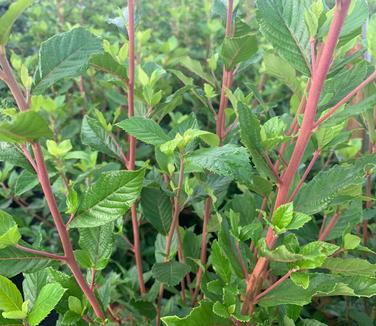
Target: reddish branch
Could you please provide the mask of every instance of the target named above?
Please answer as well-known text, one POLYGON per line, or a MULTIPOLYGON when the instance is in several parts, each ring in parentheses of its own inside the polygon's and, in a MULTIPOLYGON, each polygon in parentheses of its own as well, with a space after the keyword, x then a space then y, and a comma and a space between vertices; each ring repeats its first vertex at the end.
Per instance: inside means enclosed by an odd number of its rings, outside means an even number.
MULTIPOLYGON (((38 178, 43 191, 61 241, 64 252, 65 261, 71 270, 74 277, 90 303, 97 317, 101 319, 105 319, 102 309, 94 293, 86 282, 75 259, 72 246, 70 241, 69 236, 61 215, 58 209, 56 201, 52 191, 44 158, 40 145, 36 143, 32 143, 32 149, 34 154, 38 178)), ((29 108, 26 100, 17 82, 10 65, 6 57, 5 48, 0 46, 0 67, 1 65, 5 83, 6 83, 9 88, 15 100, 20 111, 25 111, 29 108)))
MULTIPOLYGON (((338 0, 333 19, 328 35, 319 60, 316 66, 315 73, 312 77, 311 85, 308 96, 302 124, 299 135, 290 160, 285 172, 282 177, 282 182, 279 187, 275 204, 274 209, 287 202, 289 191, 300 164, 314 128, 314 122, 316 111, 323 85, 330 67, 333 57, 334 52, 343 24, 346 17, 351 0, 338 0)), ((268 261, 265 257, 261 257, 258 261, 251 276, 248 281, 245 301, 242 308, 242 313, 245 314, 253 310, 254 305, 253 300, 256 296, 257 285, 260 283, 260 277, 265 271, 268 265, 268 261)), ((269 228, 266 239, 267 244, 269 248, 273 248, 277 237, 273 234, 273 230, 269 228)))
MULTIPOLYGON (((337 222, 340 217, 340 212, 338 206, 335 213, 333 216, 327 226, 322 229, 322 231, 320 231, 319 238, 320 241, 325 241, 325 240, 337 222)), ((324 220, 323 223, 324 225, 324 220)))
MULTIPOLYGON (((128 94, 128 118, 134 117, 134 98, 135 64, 135 27, 134 23, 135 13, 135 0, 128 0, 128 27, 129 47, 128 51, 129 57, 129 65, 128 69, 129 71, 128 94)), ((134 242, 133 247, 136 263, 139 286, 141 295, 145 295, 146 291, 143 276, 139 229, 137 217, 136 203, 131 206, 131 213, 133 237, 134 242)), ((129 147, 129 156, 127 160, 123 158, 127 165, 128 170, 134 170, 135 166, 136 140, 133 136, 129 135, 128 137, 129 147)))
MULTIPOLYGON (((234 74, 232 70, 227 70, 224 66, 223 74, 221 91, 219 107, 218 114, 215 114, 216 120, 216 133, 220 140, 220 145, 223 145, 224 141, 226 137, 225 118, 225 110, 227 106, 228 100, 226 94, 226 90, 231 88, 233 80, 234 74)), ((205 205, 204 217, 201 244, 200 260, 202 265, 206 265, 207 237, 207 227, 210 217, 212 204, 212 200, 208 197, 206 200, 205 205)), ((226 26, 225 37, 231 36, 232 32, 232 22, 233 4, 233 0, 228 0, 226 20, 226 26)), ((192 300, 193 304, 195 303, 200 287, 203 272, 200 266, 196 276, 196 285, 194 294, 192 300)))

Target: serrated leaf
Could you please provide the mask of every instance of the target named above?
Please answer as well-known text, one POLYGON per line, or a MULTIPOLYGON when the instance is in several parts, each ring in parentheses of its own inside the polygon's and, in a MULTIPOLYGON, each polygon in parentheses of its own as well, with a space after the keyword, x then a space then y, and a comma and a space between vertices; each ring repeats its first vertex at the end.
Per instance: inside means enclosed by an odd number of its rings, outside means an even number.
POLYGON ((119 153, 116 147, 112 141, 108 133, 101 125, 97 120, 86 115, 85 115, 82 122, 81 133, 81 140, 83 144, 88 146, 94 150, 101 152, 109 156, 114 157, 119 157, 119 153))
POLYGON ((169 231, 171 223, 172 217, 172 209, 171 198, 159 189, 147 188, 143 188, 141 195, 141 204, 143 211, 143 215, 156 229, 160 233, 166 235, 169 231))
POLYGON ((117 62, 109 53, 105 52, 106 53, 97 54, 93 55, 90 60, 90 65, 91 65, 96 69, 101 71, 105 73, 108 73, 112 75, 125 82, 128 82, 128 73, 126 67, 117 62))
POLYGON ((289 225, 293 218, 294 211, 293 210, 293 203, 290 203, 279 206, 273 213, 272 220, 272 224, 280 229, 284 229, 285 228, 289 225))
POLYGON ((102 52, 102 43, 100 39, 92 34, 82 27, 78 27, 68 32, 58 34, 49 39, 41 44, 38 66, 34 77, 33 90, 34 93, 40 93, 44 90, 63 78, 70 77, 75 77, 85 72, 88 66, 90 57, 94 54, 102 52))
POLYGON ((70 227, 77 228, 97 227, 111 222, 123 216, 138 197, 142 187, 145 170, 141 169, 136 171, 116 171, 103 173, 95 183, 83 194, 78 210, 77 215, 70 224, 70 227))
POLYGON ((7 247, 7 248, 0 250, 0 274, 8 277, 12 277, 22 272, 29 273, 37 271, 47 267, 53 262, 48 258, 27 253, 14 247, 7 247))
POLYGON ((113 223, 108 223, 99 227, 85 228, 79 229, 80 233, 79 244, 81 248, 87 251, 90 255, 91 267, 95 268, 98 270, 105 268, 109 260, 113 250, 114 240, 113 231, 114 227, 113 223))
POLYGON ((152 270, 153 275, 159 282, 164 283, 168 285, 173 286, 177 285, 182 279, 190 270, 190 268, 188 265, 174 261, 169 262, 157 263, 153 265, 152 270))
POLYGON ((58 283, 51 283, 44 286, 41 290, 28 317, 28 321, 31 326, 37 326, 44 319, 45 319, 58 303, 64 294, 66 290, 58 283))
POLYGON ((363 182, 364 170, 367 166, 376 164, 376 155, 366 155, 361 158, 351 165, 336 165, 329 169, 329 170, 318 173, 311 181, 303 185, 294 202, 297 209, 302 212, 311 215, 321 211, 327 207, 340 193, 350 186, 364 183, 363 182))
POLYGON ((24 11, 26 9, 35 1, 33 0, 18 0, 11 4, 6 12, 0 18, 0 44, 4 46, 7 42, 13 25, 18 18, 24 11))
POLYGON ((345 250, 351 250, 357 248, 361 242, 361 239, 357 236, 350 234, 346 234, 343 239, 343 246, 345 250))
POLYGON ((3 249, 9 246, 13 246, 13 245, 17 244, 21 237, 21 235, 18 229, 18 227, 12 216, 1 210, 0 211, 0 249, 3 249))
POLYGON ((132 117, 132 118, 124 120, 118 123, 117 126, 124 130, 131 135, 140 140, 148 144, 155 145, 159 145, 171 140, 159 125, 155 122, 153 120, 141 117, 132 117))
POLYGON ((211 248, 212 249, 210 258, 214 269, 216 272, 220 277, 226 284, 230 283, 232 274, 231 272, 230 265, 229 261, 222 251, 217 241, 214 241, 211 248))
POLYGON ((32 273, 24 273, 23 275, 24 279, 22 285, 24 296, 25 301, 29 301, 30 303, 29 305, 31 309, 36 299, 40 291, 43 287, 43 286, 47 284, 47 278, 48 274, 46 269, 45 269, 32 273))
POLYGON ((27 111, 16 114, 11 122, 0 122, 0 141, 3 141, 13 143, 24 143, 28 141, 37 140, 43 137, 52 138, 52 132, 49 128, 48 123, 37 113, 33 111, 27 111))
POLYGON ((39 184, 39 181, 36 175, 26 170, 27 171, 22 171, 18 178, 16 182, 15 189, 15 194, 16 196, 20 196, 26 192, 31 190, 39 184))
POLYGON ((181 317, 173 316, 162 317, 161 319, 166 326, 196 326, 200 325, 211 326, 228 326, 232 324, 228 319, 225 319, 218 316, 213 312, 213 304, 207 301, 201 301, 198 307, 195 307, 190 313, 190 314, 182 318, 181 317))
POLYGON ((376 273, 376 264, 372 264, 366 260, 358 258, 340 258, 328 257, 325 261, 321 268, 327 269, 331 271, 332 273, 345 275, 356 276, 356 275, 363 276, 374 277, 376 273))
POLYGON ((309 33, 304 18, 305 5, 303 1, 289 0, 257 0, 257 19, 260 26, 260 30, 271 43, 278 53, 296 69, 306 75, 310 75, 310 56, 309 33))
POLYGON ((20 149, 18 149, 15 145, 4 142, 0 142, 0 161, 7 162, 8 162, 16 166, 21 167, 30 172, 35 172, 30 164, 26 158, 25 158, 20 149))
POLYGON ((246 36, 234 37, 226 37, 222 46, 221 56, 225 64, 226 69, 230 70, 234 69, 236 65, 249 59, 256 53, 258 48, 257 43, 256 37, 252 35, 244 35, 246 36))
POLYGON ((261 145, 261 141, 260 130, 261 130, 260 123, 253 112, 240 103, 239 102, 238 111, 240 127, 240 133, 241 141, 247 148, 252 158, 252 160, 260 174, 268 177, 274 181, 275 177, 269 166, 266 161, 263 155, 263 149, 261 145))
POLYGON ((1 275, 0 276, 0 310, 7 312, 8 311, 13 311, 22 310, 22 305, 23 301, 22 296, 15 284, 5 277, 1 275))
POLYGON ((244 147, 237 146, 233 144, 227 144, 221 147, 200 149, 195 151, 186 158, 186 171, 197 171, 199 172, 204 169, 220 175, 226 176, 246 184, 251 183, 252 173, 252 168, 249 162, 248 154, 244 147))

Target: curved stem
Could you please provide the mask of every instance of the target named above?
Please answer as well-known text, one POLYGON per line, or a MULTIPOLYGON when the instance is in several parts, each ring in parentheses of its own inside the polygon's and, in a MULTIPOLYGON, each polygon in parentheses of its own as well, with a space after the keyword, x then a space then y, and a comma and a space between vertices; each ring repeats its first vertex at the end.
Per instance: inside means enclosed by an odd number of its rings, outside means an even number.
MULTIPOLYGON (((35 159, 37 170, 37 175, 50 211, 52 216, 61 241, 65 256, 65 260, 71 270, 74 277, 90 303, 97 317, 101 319, 106 319, 98 301, 95 295, 86 282, 75 259, 72 246, 70 241, 69 236, 61 215, 58 209, 56 201, 52 191, 48 174, 42 151, 40 145, 36 143, 31 144, 35 159)), ((0 46, 0 64, 6 76, 5 80, 20 110, 25 112, 28 108, 28 104, 16 80, 11 67, 6 57, 5 48, 0 46)))

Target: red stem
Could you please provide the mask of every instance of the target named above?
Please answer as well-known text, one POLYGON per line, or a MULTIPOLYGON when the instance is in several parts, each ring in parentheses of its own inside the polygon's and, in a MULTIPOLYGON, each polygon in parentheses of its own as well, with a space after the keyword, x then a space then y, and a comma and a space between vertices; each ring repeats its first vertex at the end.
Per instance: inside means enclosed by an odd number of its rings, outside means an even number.
MULTIPOLYGON (((36 143, 32 143, 32 147, 34 154, 37 170, 37 175, 43 191, 61 241, 64 252, 66 262, 70 268, 74 277, 90 303, 97 317, 101 319, 106 319, 98 301, 95 295, 86 282, 75 259, 72 246, 69 237, 68 232, 58 209, 55 198, 52 191, 47 170, 40 145, 36 143)), ((5 81, 11 92, 21 112, 28 110, 28 105, 16 80, 6 56, 4 47, 0 47, 0 64, 6 76, 5 81)))
POLYGON ((298 184, 295 188, 293 192, 289 198, 288 201, 289 202, 293 201, 293 200, 297 194, 307 177, 312 168, 320 155, 320 150, 316 150, 313 154, 313 156, 303 175, 300 180, 298 184))
MULTIPOLYGON (((321 55, 313 76, 304 115, 301 129, 293 152, 290 161, 282 178, 282 183, 279 187, 275 204, 275 209, 281 205, 286 203, 289 191, 311 136, 314 125, 314 120, 316 112, 316 108, 320 97, 321 91, 332 61, 334 52, 344 21, 346 17, 351 0, 339 0, 337 4, 332 23, 321 55)), ((265 270, 268 264, 267 258, 261 257, 258 261, 251 276, 248 281, 245 301, 244 301, 242 309, 243 314, 253 310, 252 299, 257 286, 258 280, 265 270)), ((273 247, 277 238, 273 233, 273 229, 269 228, 266 239, 267 244, 269 248, 273 247)))
POLYGON ((319 240, 321 241, 325 241, 325 240, 337 222, 340 217, 340 212, 338 207, 335 213, 329 223, 324 229, 319 236, 319 240))
POLYGON ((23 251, 41 256, 42 256, 55 260, 65 261, 65 256, 63 256, 51 253, 44 251, 34 249, 23 246, 17 243, 15 247, 23 251))
POLYGON ((254 302, 256 303, 264 296, 275 288, 287 279, 289 278, 292 273, 296 272, 296 269, 291 269, 282 277, 277 281, 274 283, 268 288, 259 294, 254 298, 254 302))
MULTIPOLYGON (((128 93, 128 118, 134 117, 134 101, 135 67, 135 25, 134 21, 135 13, 135 0, 128 0, 128 27, 129 47, 128 51, 129 59, 129 65, 128 70, 129 70, 128 93)), ((131 206, 131 213, 133 236, 134 242, 133 249, 135 257, 140 291, 143 296, 146 292, 142 269, 142 262, 140 245, 139 224, 138 226, 137 216, 136 203, 131 206)), ((128 170, 134 170, 135 166, 136 140, 133 136, 129 135, 128 137, 129 147, 129 156, 127 162, 128 170)))
POLYGON ((314 125, 314 129, 316 129, 322 122, 326 120, 333 114, 343 105, 354 96, 361 90, 376 78, 376 71, 374 71, 369 77, 355 88, 349 93, 332 108, 320 118, 316 121, 314 125))

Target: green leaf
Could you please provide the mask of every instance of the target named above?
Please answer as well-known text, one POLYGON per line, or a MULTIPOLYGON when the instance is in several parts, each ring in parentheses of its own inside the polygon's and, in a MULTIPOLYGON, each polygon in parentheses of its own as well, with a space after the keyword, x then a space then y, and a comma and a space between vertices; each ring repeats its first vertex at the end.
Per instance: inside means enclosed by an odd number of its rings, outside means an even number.
POLYGON ((109 53, 105 52, 106 53, 97 54, 93 55, 90 60, 90 64, 96 69, 110 74, 127 83, 128 81, 128 73, 126 67, 117 62, 109 53))
POLYGON ((251 175, 252 168, 249 162, 248 154, 244 147, 237 146, 233 144, 227 144, 221 147, 200 149, 195 151, 186 158, 186 171, 197 171, 199 172, 204 169, 220 175, 226 176, 246 184, 251 182, 252 173, 251 175))
POLYGON ((19 232, 18 227, 14 220, 12 216, 1 210, 0 211, 0 249, 3 249, 9 246, 13 246, 13 245, 17 244, 21 237, 21 235, 19 232))
POLYGON ((257 19, 260 26, 260 30, 271 43, 278 53, 296 69, 306 75, 310 75, 310 56, 309 33, 304 20, 304 16, 305 6, 304 1, 288 0, 257 0, 257 19))
POLYGON ((351 250, 357 248, 361 242, 361 240, 359 237, 348 233, 348 234, 345 235, 343 239, 343 246, 345 250, 351 250))
POLYGON ((268 177, 272 180, 275 180, 275 177, 271 169, 267 163, 263 155, 264 151, 261 144, 261 140, 260 129, 261 131, 260 123, 253 112, 249 109, 240 103, 239 102, 238 111, 240 127, 240 133, 241 141, 247 148, 252 157, 253 162, 260 174, 268 177))
POLYGON ((20 196, 26 192, 31 190, 36 187, 39 183, 39 181, 35 173, 32 173, 26 170, 22 171, 18 178, 16 182, 15 189, 15 195, 19 197, 20 196))
POLYGON ((284 229, 289 225, 293 218, 293 203, 289 203, 279 206, 274 212, 272 218, 272 224, 280 229, 284 229))
POLYGON ((13 311, 22 310, 22 305, 23 301, 22 296, 15 284, 5 277, 1 275, 0 276, 0 310, 7 312, 8 311, 13 311))
POLYGON ((141 169, 136 171, 115 171, 102 173, 98 180, 83 194, 78 210, 77 215, 70 224, 70 227, 77 228, 97 227, 113 221, 123 216, 138 197, 142 187, 145 170, 141 169))
POLYGON ((204 71, 199 61, 191 59, 190 57, 181 57, 183 58, 179 58, 179 63, 184 67, 198 76, 207 82, 213 85, 215 85, 212 76, 205 72, 204 71))
POLYGON ((153 265, 152 270, 153 275, 159 282, 164 283, 168 285, 173 286, 177 285, 182 279, 190 270, 190 268, 188 265, 174 261, 169 262, 157 263, 153 265))
POLYGON ((69 296, 68 299, 68 303, 69 309, 79 315, 81 315, 83 310, 83 308, 81 302, 78 298, 73 296, 69 296))
POLYGON ((367 44, 367 48, 368 52, 373 59, 373 62, 376 63, 376 14, 374 14, 370 20, 367 26, 367 34, 366 38, 367 44))
POLYGON ((80 75, 85 72, 88 66, 91 55, 102 52, 102 43, 100 39, 83 28, 79 27, 70 31, 56 35, 42 43, 39 55, 39 60, 37 69, 34 78, 33 93, 42 93, 44 89, 49 87, 61 79, 68 77, 75 77, 80 75))
POLYGON ((351 165, 336 165, 326 171, 320 172, 309 182, 303 185, 295 200, 295 207, 302 212, 311 215, 319 212, 329 206, 332 201, 350 186, 362 184, 365 173, 364 169, 370 165, 375 165, 375 155, 366 155, 361 158, 351 165))
POLYGON ((141 204, 143 212, 143 216, 154 226, 159 233, 166 235, 169 231, 171 223, 172 217, 172 211, 171 198, 167 195, 160 189, 148 188, 143 188, 141 195, 141 204))
POLYGON ((20 149, 18 149, 15 145, 4 142, 0 142, 0 161, 7 162, 8 162, 14 165, 25 169, 29 171, 30 172, 35 172, 30 164, 26 158, 25 158, 20 149))
POLYGON ((35 255, 27 253, 14 247, 7 247, 7 248, 0 250, 0 274, 8 277, 12 277, 22 272, 29 273, 37 271, 45 268, 53 262, 51 260, 45 257, 35 255))
POLYGON ((305 272, 294 272, 296 273, 292 273, 290 277, 293 282, 297 285, 302 287, 303 289, 307 289, 309 285, 309 274, 305 272))
POLYGON ((52 138, 52 132, 49 128, 48 123, 37 113, 33 111, 27 111, 16 114, 11 122, 0 122, 0 141, 3 141, 13 143, 24 143, 28 141, 37 140, 42 137, 52 138))
POLYGON ((226 37, 222 46, 221 55, 224 61, 226 69, 230 70, 234 69, 236 65, 249 59, 256 53, 258 48, 257 43, 256 37, 252 35, 246 35, 239 37, 226 37))
POLYGON ((82 143, 88 146, 94 150, 101 152, 109 156, 119 158, 120 156, 118 151, 115 145, 111 139, 108 133, 101 125, 99 121, 86 115, 85 115, 82 122, 81 133, 81 139, 82 143))
POLYGON ((26 9, 35 1, 33 0, 18 0, 11 4, 6 12, 0 18, 0 44, 4 46, 7 42, 12 28, 15 22, 23 12, 26 9))
POLYGON ((211 248, 211 257, 210 255, 211 262, 215 271, 226 284, 230 283, 232 274, 231 272, 230 265, 229 261, 222 251, 218 243, 218 241, 214 241, 211 248))
POLYGON ((43 287, 43 286, 47 284, 47 278, 48 274, 46 269, 45 269, 32 273, 24 273, 23 275, 24 279, 22 285, 24 296, 25 301, 29 301, 31 308, 34 303, 39 293, 43 287))
POLYGON ((113 232, 114 227, 113 223, 108 223, 99 227, 87 228, 83 228, 79 230, 80 232, 79 244, 82 249, 87 251, 90 255, 91 267, 92 267, 98 270, 105 268, 109 260, 113 250, 114 240, 113 232))
POLYGON ((296 94, 300 95, 302 92, 302 88, 298 78, 297 78, 295 69, 284 59, 271 53, 266 53, 264 57, 264 62, 266 73, 280 80, 285 84, 296 94))
POLYGON ((213 304, 207 301, 202 300, 198 307, 193 308, 189 315, 182 318, 175 316, 162 317, 161 319, 166 326, 196 326, 200 325, 211 326, 228 326, 233 323, 227 319, 222 318, 216 315, 213 311, 213 304))
POLYGON ((58 283, 51 283, 44 286, 41 290, 28 317, 28 321, 31 326, 35 326, 39 324, 43 319, 45 319, 58 303, 64 294, 66 290, 58 283))
POLYGON ((159 145, 171 140, 159 125, 153 120, 141 117, 132 117, 132 118, 124 120, 118 123, 117 126, 124 130, 131 135, 140 140, 148 144, 155 145, 159 145))
POLYGON ((327 269, 331 271, 332 273, 353 276, 357 276, 355 275, 374 277, 376 273, 376 264, 372 264, 366 260, 358 258, 338 258, 328 257, 325 261, 321 268, 327 269))

